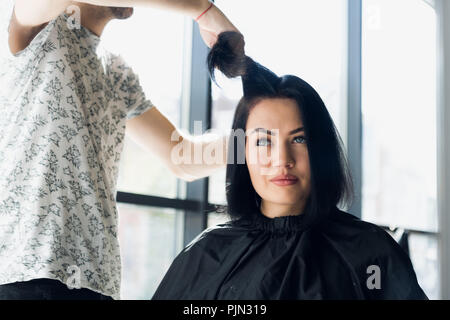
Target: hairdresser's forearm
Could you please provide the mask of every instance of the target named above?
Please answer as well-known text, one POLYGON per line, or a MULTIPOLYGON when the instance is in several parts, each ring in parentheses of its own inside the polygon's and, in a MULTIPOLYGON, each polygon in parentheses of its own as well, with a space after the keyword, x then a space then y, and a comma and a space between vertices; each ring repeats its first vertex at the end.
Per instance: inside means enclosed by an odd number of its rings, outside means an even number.
POLYGON ((199 137, 191 137, 193 136, 184 137, 181 142, 177 143, 171 151, 169 167, 173 173, 183 180, 191 181, 209 176, 226 167, 227 157, 227 149, 228 137, 224 136, 219 138, 215 135, 206 134, 199 137))
POLYGON ((209 4, 208 0, 79 0, 78 2, 87 3, 97 5, 109 6, 124 7, 145 6, 149 6, 157 8, 169 10, 181 13, 189 16, 194 18, 198 16, 201 12, 208 8, 209 4))

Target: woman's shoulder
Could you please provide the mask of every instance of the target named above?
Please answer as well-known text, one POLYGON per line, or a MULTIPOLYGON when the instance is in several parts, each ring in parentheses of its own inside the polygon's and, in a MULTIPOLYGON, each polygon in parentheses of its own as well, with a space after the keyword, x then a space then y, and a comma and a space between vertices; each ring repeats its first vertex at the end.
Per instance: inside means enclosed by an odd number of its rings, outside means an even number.
POLYGON ((243 235, 246 229, 235 223, 235 221, 229 221, 209 227, 203 231, 196 237, 186 246, 185 250, 194 247, 199 247, 203 248, 217 245, 230 244, 236 239, 243 235))
POLYGON ((379 226, 375 224, 361 219, 351 214, 341 210, 336 209, 329 217, 326 222, 322 224, 323 229, 330 233, 336 233, 337 235, 348 236, 376 237, 381 236, 389 235, 384 229, 379 226))
POLYGON ((344 211, 337 209, 326 222, 322 224, 321 230, 323 235, 337 246, 344 249, 348 252, 352 252, 360 256, 370 255, 371 256, 382 256, 396 254, 403 255, 402 249, 390 234, 385 230, 376 224, 362 220, 344 211))
POLYGON ((363 267, 365 273, 367 266, 374 265, 391 269, 394 265, 398 272, 404 271, 404 274, 413 272, 412 264, 407 254, 403 249, 387 231, 373 223, 361 220, 361 219, 343 211, 337 210, 324 228, 322 234, 326 241, 336 249, 340 254, 345 259, 356 268, 363 267))
POLYGON ((324 226, 322 234, 328 243, 333 246, 340 256, 352 266, 362 281, 366 283, 376 269, 380 273, 382 290, 364 290, 367 294, 375 298, 402 299, 425 299, 427 298, 423 291, 418 284, 416 275, 410 259, 408 255, 387 231, 373 223, 367 222, 355 217, 348 213, 339 210, 329 219, 329 223, 324 226))

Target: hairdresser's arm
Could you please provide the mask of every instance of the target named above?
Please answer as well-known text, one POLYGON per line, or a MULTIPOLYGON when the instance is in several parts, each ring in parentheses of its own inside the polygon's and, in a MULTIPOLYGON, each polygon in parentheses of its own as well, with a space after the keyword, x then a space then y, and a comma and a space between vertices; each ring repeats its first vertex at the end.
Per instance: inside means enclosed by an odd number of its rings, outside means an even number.
POLYGON ((178 177, 184 180, 191 181, 208 176, 220 169, 225 167, 226 163, 227 137, 217 135, 209 134, 197 137, 193 137, 187 134, 181 134, 164 115, 159 112, 157 108, 152 108, 141 115, 127 121, 127 127, 126 132, 129 137, 139 145, 145 149, 155 154, 166 166, 174 174, 178 177))
POLYGON ((66 0, 15 0, 15 10, 17 18, 23 25, 30 26, 38 26, 51 20, 63 12, 66 8, 72 4, 81 3, 85 3, 103 6, 129 7, 142 6, 147 6, 175 11, 195 18, 209 6, 208 0, 80 0, 76 1, 66 0))
POLYGON ((208 10, 212 3, 207 0, 81 0, 80 2, 97 5, 114 6, 127 7, 142 6, 146 6, 173 11, 183 14, 195 19, 204 13, 198 21, 201 34, 207 46, 212 47, 220 33, 226 31, 239 31, 219 9, 213 4, 211 8, 208 10))
MULTIPOLYGON (((11 18, 10 37, 10 43, 11 51, 16 52, 27 47, 31 39, 51 20, 55 18, 64 11, 70 5, 78 3, 87 3, 95 5, 108 6, 119 6, 124 7, 133 6, 147 6, 174 11, 195 18, 209 8, 210 4, 207 0, 83 0, 79 1, 61 0, 15 0, 15 8, 13 17, 11 18)), ((211 47, 216 41, 218 34, 224 31, 238 31, 233 25, 217 7, 213 5, 199 20, 199 26, 204 40, 207 45, 211 47)))

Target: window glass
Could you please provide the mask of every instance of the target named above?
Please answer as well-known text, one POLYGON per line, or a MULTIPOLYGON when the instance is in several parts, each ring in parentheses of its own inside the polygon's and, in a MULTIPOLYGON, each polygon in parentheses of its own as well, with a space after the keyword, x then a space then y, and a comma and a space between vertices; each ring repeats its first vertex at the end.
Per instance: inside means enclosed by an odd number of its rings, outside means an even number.
MULTIPOLYGON (((181 15, 159 10, 143 8, 136 8, 133 17, 123 21, 115 20, 106 28, 103 37, 104 44, 110 51, 122 55, 127 62, 139 76, 140 82, 147 96, 168 119, 178 127, 180 123, 183 66, 184 20, 181 15)), ((177 197, 177 180, 154 154, 139 147, 127 136, 121 159, 121 164, 119 172, 118 187, 119 191, 160 196, 173 198, 177 197)))
POLYGON ((412 262, 420 285, 429 298, 434 300, 439 299, 439 283, 438 279, 439 275, 438 270, 438 241, 436 236, 434 236, 423 234, 409 234, 409 248, 412 262))
MULTIPOLYGON (((362 215, 363 219, 382 225, 422 230, 437 231, 436 124, 436 17, 434 9, 423 0, 364 0, 363 5, 362 117, 363 129, 363 164, 362 215)), ((409 238, 411 258, 420 284, 430 299, 437 299, 439 294, 438 281, 437 241, 436 237, 413 233, 409 238)))
POLYGON ((183 214, 173 209, 165 209, 123 204, 119 204, 119 239, 121 248, 122 266, 122 285, 121 287, 122 299, 150 299, 153 295, 160 282, 176 256, 182 250, 182 225, 183 214))
POLYGON ((422 0, 364 0, 363 34, 363 77, 362 81, 363 163, 362 218, 378 224, 433 231, 437 231, 436 150, 436 17, 434 9, 422 0))
MULTIPOLYGON (((103 36, 104 45, 111 51, 121 55, 139 76, 140 82, 147 96, 164 115, 176 126, 180 126, 183 66, 184 18, 180 15, 153 9, 136 8, 134 16, 126 21, 113 21, 107 28, 103 36)), ((183 244, 183 215, 180 211, 119 203, 119 235, 122 259, 122 299, 150 299, 176 255, 181 251, 183 244)), ((118 191, 174 198, 178 195, 176 178, 151 151, 145 150, 132 141, 130 137, 126 135, 119 171, 118 191)))

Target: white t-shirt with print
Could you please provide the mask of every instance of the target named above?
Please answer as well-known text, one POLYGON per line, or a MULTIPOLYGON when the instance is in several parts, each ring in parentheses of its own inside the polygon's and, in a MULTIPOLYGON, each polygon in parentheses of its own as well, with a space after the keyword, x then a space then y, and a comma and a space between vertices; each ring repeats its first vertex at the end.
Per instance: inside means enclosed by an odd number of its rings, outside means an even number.
MULTIPOLYGON (((0 284, 43 278, 57 279, 66 284, 90 289, 116 299, 120 299, 121 264, 118 237, 118 219, 115 195, 120 156, 123 148, 126 120, 139 115, 153 107, 152 103, 145 97, 137 77, 121 58, 105 52, 99 44, 100 39, 84 27, 71 30, 67 15, 63 14, 50 23, 37 35, 26 49, 15 55, 11 54, 7 45, 7 19, 1 17, 0 74, 0 284)), ((9 20, 11 7, 6 12, 9 20)))

